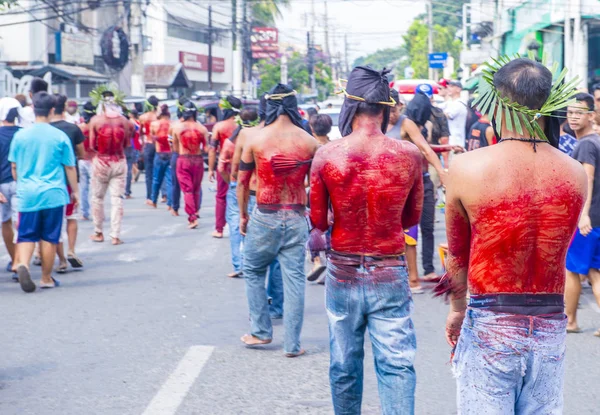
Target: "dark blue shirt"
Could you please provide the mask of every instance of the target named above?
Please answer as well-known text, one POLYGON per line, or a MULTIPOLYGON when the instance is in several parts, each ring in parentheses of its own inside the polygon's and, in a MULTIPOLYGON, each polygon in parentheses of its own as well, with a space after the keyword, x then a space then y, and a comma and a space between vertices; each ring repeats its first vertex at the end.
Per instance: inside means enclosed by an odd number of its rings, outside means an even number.
POLYGON ((9 151, 12 139, 17 131, 21 128, 17 126, 2 126, 0 129, 0 184, 8 183, 14 181, 12 174, 11 168, 11 164, 8 160, 9 151))

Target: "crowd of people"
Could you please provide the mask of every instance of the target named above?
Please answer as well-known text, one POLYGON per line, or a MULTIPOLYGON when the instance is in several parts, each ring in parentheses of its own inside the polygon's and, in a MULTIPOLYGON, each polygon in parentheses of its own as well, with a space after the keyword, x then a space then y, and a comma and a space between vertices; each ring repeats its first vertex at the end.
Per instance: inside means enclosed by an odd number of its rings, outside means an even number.
POLYGON ((0 195, 3 239, 12 260, 8 267, 25 293, 36 290, 29 268, 31 262, 42 265, 41 289, 60 285, 53 273, 84 266, 76 251, 79 204, 84 220, 94 220, 94 242, 104 242, 104 198, 111 191, 110 241, 119 244, 124 199, 132 197, 131 184, 145 170, 147 205, 157 209, 161 195, 171 214, 178 217, 182 191, 189 229, 197 229, 202 198, 204 154, 208 152, 208 180, 216 183, 214 238, 221 239, 228 225, 233 278, 245 279, 251 330, 240 338, 246 346, 255 347, 273 342, 272 319, 283 319, 285 356, 292 358, 305 354, 301 344, 306 280, 324 284, 330 337, 330 382, 335 414, 361 413, 365 329, 369 328, 383 414, 414 414, 416 335, 412 321, 413 295, 424 293, 422 282, 435 283, 434 293, 447 296, 450 306, 445 335, 452 350, 452 368, 457 380, 459 412, 464 413, 561 414, 566 333, 581 333, 576 316, 582 284, 590 283, 600 306, 600 135, 600 85, 593 94, 552 86, 552 73, 538 62, 518 57, 495 69, 484 98, 473 106, 464 100, 461 82, 442 80, 435 84, 421 83, 408 103, 388 84, 388 71, 356 66, 340 92, 345 96, 338 121, 342 139, 329 140, 333 119, 314 108, 301 115, 294 89, 280 83, 261 98, 257 109, 230 95, 220 100, 221 118, 210 131, 197 120, 198 109, 191 100, 179 99, 175 121, 168 108, 152 95, 142 107, 126 108, 118 91, 100 87, 82 107, 82 113, 63 96, 49 94, 44 80, 32 80, 29 106, 24 96, 0 99, 0 195), (445 274, 439 277, 434 266, 434 231, 436 206, 445 208, 448 243, 445 274), (423 275, 419 277, 417 249, 419 234, 423 275), (305 274, 307 247, 314 266, 305 274), (506 117, 502 104, 512 111, 506 117))

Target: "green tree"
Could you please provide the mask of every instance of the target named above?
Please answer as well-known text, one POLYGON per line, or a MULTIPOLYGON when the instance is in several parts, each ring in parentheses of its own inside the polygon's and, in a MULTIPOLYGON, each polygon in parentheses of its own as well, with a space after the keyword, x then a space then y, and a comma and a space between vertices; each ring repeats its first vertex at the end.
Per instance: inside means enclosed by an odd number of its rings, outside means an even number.
MULTIPOLYGON (((281 16, 281 8, 289 6, 291 0, 258 0, 252 2, 251 10, 252 14, 252 26, 269 26, 274 24, 276 18, 281 16)), ((243 1, 241 0, 233 0, 236 1, 243 1)))
POLYGON ((394 48, 388 48, 379 50, 366 56, 360 57, 354 61, 353 66, 364 66, 369 65, 374 68, 379 70, 385 67, 389 69, 393 69, 397 77, 402 76, 404 69, 407 65, 407 51, 405 46, 403 45, 394 48))
MULTIPOLYGON (((288 59, 288 84, 299 93, 306 93, 310 92, 310 78, 304 56, 295 51, 288 59)), ((267 92, 280 82, 281 77, 280 64, 280 60, 271 61, 261 60, 257 66, 260 72, 260 77, 261 83, 258 90, 259 96, 267 92)), ((331 68, 322 62, 318 62, 315 66, 315 79, 318 92, 319 100, 324 100, 333 92, 334 87, 331 68)))
MULTIPOLYGON (((428 27, 422 20, 414 20, 407 32, 403 37, 411 66, 415 71, 415 78, 426 78, 428 75, 428 27)), ((434 51, 439 52, 446 52, 455 59, 455 70, 457 69, 459 61, 461 42, 455 38, 455 29, 451 27, 438 25, 436 24, 433 28, 434 51)))

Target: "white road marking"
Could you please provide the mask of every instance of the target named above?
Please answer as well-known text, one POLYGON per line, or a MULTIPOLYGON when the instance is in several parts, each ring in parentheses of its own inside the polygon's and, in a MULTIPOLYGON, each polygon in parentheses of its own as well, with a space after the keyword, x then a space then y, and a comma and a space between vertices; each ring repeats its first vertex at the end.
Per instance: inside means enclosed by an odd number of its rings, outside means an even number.
POLYGON ((142 415, 174 415, 214 350, 214 346, 192 346, 187 352, 180 362, 175 370, 171 374, 154 397, 142 415))

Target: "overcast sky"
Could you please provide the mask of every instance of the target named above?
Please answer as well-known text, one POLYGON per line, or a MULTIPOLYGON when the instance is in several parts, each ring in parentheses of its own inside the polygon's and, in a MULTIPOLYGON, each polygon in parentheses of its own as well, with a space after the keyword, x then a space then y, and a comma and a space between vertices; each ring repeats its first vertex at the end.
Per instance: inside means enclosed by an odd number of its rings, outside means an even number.
MULTIPOLYGON (((348 37, 350 65, 357 57, 365 55, 380 49, 399 46, 401 42, 401 36, 408 28, 414 17, 425 12, 425 2, 417 0, 327 0, 328 8, 330 36, 330 47, 334 54, 339 51, 343 56, 344 44, 344 34, 347 33, 348 37)), ((283 17, 276 22, 280 32, 280 41, 306 44, 306 32, 311 26, 311 0, 291 0, 291 6, 283 9, 283 17)), ((315 12, 317 16, 315 28, 316 36, 315 44, 324 44, 324 0, 315 0, 315 12)))

